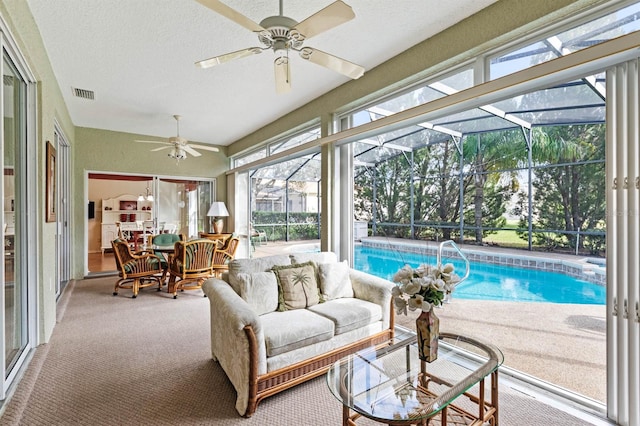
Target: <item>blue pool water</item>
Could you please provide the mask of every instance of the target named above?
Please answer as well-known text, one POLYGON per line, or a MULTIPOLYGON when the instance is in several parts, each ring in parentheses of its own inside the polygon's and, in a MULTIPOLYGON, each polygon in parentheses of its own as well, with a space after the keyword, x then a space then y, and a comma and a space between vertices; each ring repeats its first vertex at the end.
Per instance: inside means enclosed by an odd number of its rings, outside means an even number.
MULTIPOLYGON (((469 278, 457 286, 453 294, 453 298, 483 300, 582 304, 605 304, 605 287, 558 273, 482 263, 472 261, 469 278)), ((391 280, 396 271, 406 264, 416 267, 423 263, 436 265, 436 258, 416 253, 411 253, 356 246, 354 252, 354 268, 384 278, 391 280)), ((459 276, 464 274, 464 261, 452 261, 459 276)))

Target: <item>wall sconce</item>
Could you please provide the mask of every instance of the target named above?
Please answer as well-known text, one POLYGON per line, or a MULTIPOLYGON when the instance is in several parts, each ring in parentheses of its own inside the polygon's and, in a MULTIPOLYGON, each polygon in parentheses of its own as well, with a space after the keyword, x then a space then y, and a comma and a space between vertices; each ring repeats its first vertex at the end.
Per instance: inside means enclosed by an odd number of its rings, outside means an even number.
POLYGON ((213 217, 213 229, 215 234, 221 234, 223 231, 224 222, 223 221, 223 217, 229 216, 228 211, 224 202, 213 202, 206 216, 213 217))

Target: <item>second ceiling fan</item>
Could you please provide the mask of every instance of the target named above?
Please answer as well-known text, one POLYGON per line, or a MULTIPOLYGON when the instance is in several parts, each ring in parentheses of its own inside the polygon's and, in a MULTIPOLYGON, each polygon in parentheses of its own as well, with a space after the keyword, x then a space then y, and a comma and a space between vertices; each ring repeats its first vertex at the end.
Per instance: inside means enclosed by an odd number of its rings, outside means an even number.
POLYGON ((143 143, 158 144, 165 145, 157 148, 151 149, 152 152, 159 151, 167 149, 171 149, 168 154, 169 157, 173 158, 177 161, 187 158, 187 153, 195 157, 203 155, 193 148, 215 152, 219 151, 218 147, 196 144, 190 144, 188 140, 180 136, 179 127, 180 115, 175 115, 173 116, 176 121, 177 131, 176 136, 169 137, 167 141, 159 141, 135 140, 135 142, 143 143))
POLYGON ((196 0, 201 4, 257 34, 262 47, 252 47, 199 61, 195 64, 202 68, 208 68, 235 59, 261 53, 266 50, 273 50, 276 57, 274 61, 276 86, 277 93, 285 93, 291 89, 291 76, 289 64, 289 50, 296 51, 304 59, 354 79, 361 77, 364 73, 364 68, 356 64, 311 47, 303 46, 304 41, 312 37, 353 19, 355 15, 351 7, 340 0, 336 1, 299 23, 293 19, 283 15, 283 0, 279 1, 279 15, 265 18, 259 24, 218 0, 196 0))

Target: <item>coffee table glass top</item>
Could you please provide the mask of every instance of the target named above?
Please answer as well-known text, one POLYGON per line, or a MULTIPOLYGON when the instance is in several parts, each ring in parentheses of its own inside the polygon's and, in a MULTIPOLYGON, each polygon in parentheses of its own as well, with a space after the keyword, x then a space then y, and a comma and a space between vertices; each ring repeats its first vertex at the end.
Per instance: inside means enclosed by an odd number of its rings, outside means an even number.
POLYGON ((383 422, 409 422, 432 417, 472 387, 497 370, 503 361, 503 354, 495 347, 467 337, 445 333, 440 333, 438 359, 430 363, 419 361, 415 333, 396 330, 396 336, 388 344, 381 347, 362 350, 335 363, 327 373, 328 386, 335 397, 346 407, 369 418, 383 422))

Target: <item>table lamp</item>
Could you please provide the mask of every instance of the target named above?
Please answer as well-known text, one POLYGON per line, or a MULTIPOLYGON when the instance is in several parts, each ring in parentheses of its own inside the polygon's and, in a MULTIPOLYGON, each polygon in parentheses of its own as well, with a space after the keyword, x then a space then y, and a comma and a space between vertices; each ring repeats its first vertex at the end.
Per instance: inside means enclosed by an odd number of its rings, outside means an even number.
POLYGON ((223 217, 230 216, 224 202, 213 202, 206 216, 213 217, 213 229, 215 234, 221 234, 223 230, 223 217))

